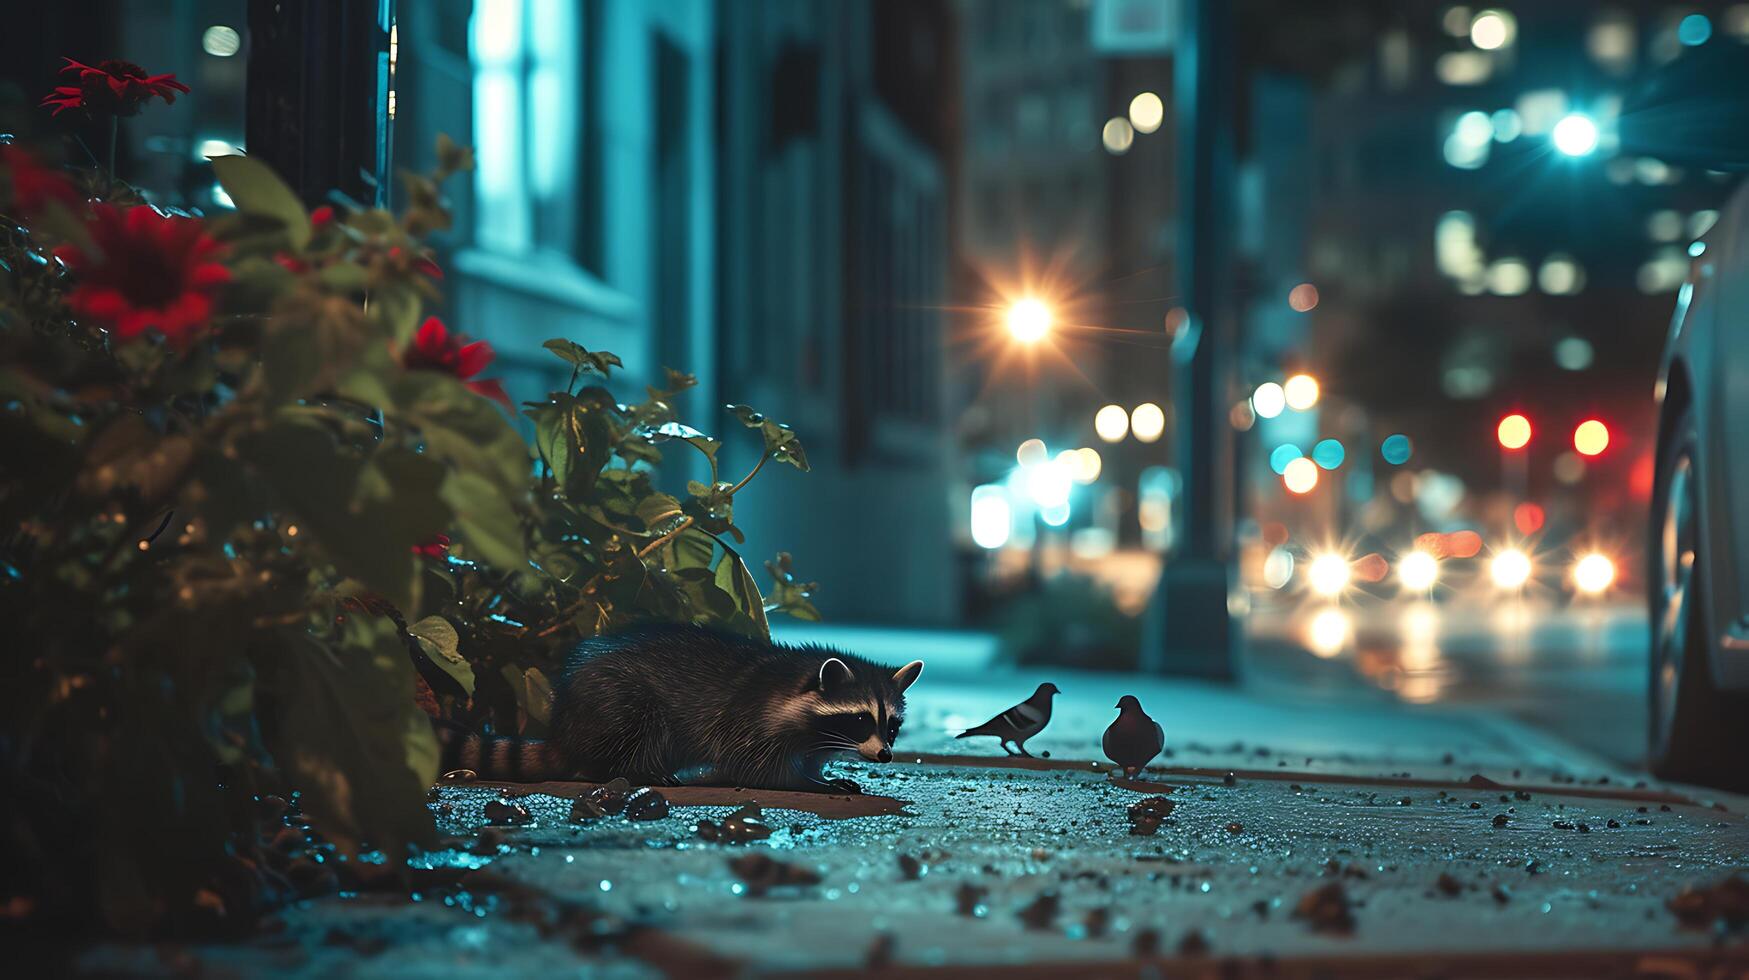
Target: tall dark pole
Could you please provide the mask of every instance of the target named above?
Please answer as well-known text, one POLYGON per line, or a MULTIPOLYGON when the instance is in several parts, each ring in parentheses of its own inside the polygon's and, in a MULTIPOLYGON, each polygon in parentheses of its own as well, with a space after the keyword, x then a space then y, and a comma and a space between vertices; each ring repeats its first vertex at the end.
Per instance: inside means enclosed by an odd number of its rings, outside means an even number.
POLYGON ((1144 624, 1142 667, 1155 672, 1225 679, 1236 676, 1237 624, 1230 613, 1233 470, 1232 438, 1227 419, 1227 379, 1236 324, 1232 296, 1235 87, 1238 82, 1230 0, 1180 0, 1183 19, 1174 65, 1175 123, 1179 195, 1176 266, 1178 292, 1187 315, 1173 342, 1176 465, 1182 478, 1182 491, 1177 501, 1174 544, 1144 624))
POLYGON ((386 204, 390 144, 387 111, 389 78, 388 43, 394 0, 250 0, 248 7, 249 40, 246 137, 246 152, 271 164, 307 203, 320 200, 335 189, 364 205, 386 204))

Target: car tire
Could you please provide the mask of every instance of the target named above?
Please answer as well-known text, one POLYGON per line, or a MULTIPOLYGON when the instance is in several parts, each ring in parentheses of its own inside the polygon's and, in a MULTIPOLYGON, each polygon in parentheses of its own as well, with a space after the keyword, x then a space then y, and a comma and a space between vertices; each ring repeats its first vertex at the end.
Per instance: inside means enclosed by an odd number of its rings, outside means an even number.
POLYGON ((1691 407, 1685 407, 1660 448, 1650 528, 1647 590, 1651 639, 1648 693, 1649 764, 1660 778, 1720 786, 1742 786, 1749 775, 1738 747, 1749 734, 1749 698, 1720 692, 1711 673, 1704 551, 1708 544, 1700 532, 1698 438, 1691 407))

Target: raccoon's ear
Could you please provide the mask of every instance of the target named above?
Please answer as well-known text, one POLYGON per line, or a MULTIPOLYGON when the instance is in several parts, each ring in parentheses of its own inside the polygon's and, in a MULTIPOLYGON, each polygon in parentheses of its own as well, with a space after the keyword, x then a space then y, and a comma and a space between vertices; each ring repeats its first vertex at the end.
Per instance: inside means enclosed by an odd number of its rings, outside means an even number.
POLYGON ((893 680, 898 689, 902 694, 919 677, 924 667, 924 663, 919 660, 908 663, 893 674, 893 680))
POLYGON ((832 657, 822 663, 819 671, 818 682, 820 689, 828 695, 847 689, 854 683, 854 676, 848 665, 841 659, 832 657))

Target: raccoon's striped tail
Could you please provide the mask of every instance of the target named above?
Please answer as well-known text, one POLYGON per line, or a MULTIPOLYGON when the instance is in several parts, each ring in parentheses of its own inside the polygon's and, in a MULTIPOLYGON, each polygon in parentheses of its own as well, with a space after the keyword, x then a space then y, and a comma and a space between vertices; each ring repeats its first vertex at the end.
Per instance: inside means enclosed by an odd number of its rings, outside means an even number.
POLYGON ((481 735, 445 725, 439 725, 437 735, 441 747, 440 770, 444 772, 463 769, 473 770, 481 779, 516 782, 535 782, 561 778, 565 775, 556 754, 546 740, 494 735, 481 735))

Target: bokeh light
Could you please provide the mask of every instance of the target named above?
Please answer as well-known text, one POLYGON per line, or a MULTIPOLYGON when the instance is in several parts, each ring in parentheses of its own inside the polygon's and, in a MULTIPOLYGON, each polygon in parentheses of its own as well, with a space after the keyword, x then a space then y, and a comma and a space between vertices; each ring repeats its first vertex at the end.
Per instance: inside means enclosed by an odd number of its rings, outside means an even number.
POLYGON ((1308 493, 1317 486, 1319 479, 1319 470, 1316 464, 1310 459, 1302 456, 1290 461, 1284 469, 1282 475, 1286 488, 1293 493, 1302 495, 1308 493))
POLYGON ((207 54, 221 58, 234 56, 241 49, 241 39, 238 31, 228 25, 212 25, 203 32, 201 39, 202 48, 207 54))
POLYGON ((1162 436, 1165 426, 1165 415, 1163 410, 1156 404, 1150 402, 1139 405, 1132 411, 1130 418, 1130 429, 1138 441, 1145 443, 1153 443, 1162 436))
POLYGON ((1598 595, 1608 590, 1615 580, 1616 574, 1615 563, 1604 554, 1593 552, 1581 557, 1575 564, 1572 571, 1573 584, 1581 593, 1589 595, 1598 595))
POLYGON ((1439 563, 1437 558, 1429 552, 1417 549, 1410 552, 1398 560, 1397 571, 1400 582, 1405 589, 1416 592, 1426 592, 1436 584, 1439 572, 1439 563))
POLYGON ((1320 389, 1318 381, 1312 375, 1301 373, 1288 378, 1282 387, 1287 407, 1297 411, 1307 411, 1316 405, 1320 396, 1320 389))
POLYGON ((1316 594, 1327 597, 1334 597, 1343 593, 1349 585, 1352 573, 1348 559, 1337 553, 1324 553, 1313 558, 1307 570, 1307 578, 1309 586, 1316 594))
POLYGON ((1590 367, 1594 360, 1594 348, 1590 342, 1580 337, 1570 336, 1562 339, 1555 344, 1553 351, 1555 363, 1565 371, 1583 371, 1590 367))
POLYGON ((1310 282, 1297 285, 1290 290, 1288 300, 1290 308, 1297 312, 1309 312, 1318 305, 1320 295, 1316 286, 1310 282))
POLYGON ((1265 584, 1272 589, 1282 589, 1292 580, 1295 563, 1292 552, 1284 547, 1278 546, 1271 549, 1264 562, 1263 573, 1265 584))
POLYGON ((1284 474, 1289 463, 1302 457, 1302 453, 1297 446, 1290 444, 1282 444, 1275 447, 1270 453, 1269 462, 1272 470, 1278 475, 1284 474))
POLYGON ((999 485, 981 485, 972 490, 970 513, 970 529, 974 543, 985 549, 997 549, 1007 543, 1010 535, 1012 512, 1006 489, 999 485))
POLYGON ((1049 331, 1052 321, 1052 315, 1048 307, 1040 300, 1033 298, 1025 298, 1013 304, 1007 314, 1006 321, 1009 332, 1016 339, 1024 343, 1033 343, 1043 338, 1049 331))
POLYGON ((1514 17, 1506 11, 1490 9, 1477 13, 1471 20, 1469 31, 1470 40, 1479 50, 1490 51, 1500 49, 1513 43, 1516 35, 1516 22, 1514 17))
POLYGON ((1580 157, 1592 153, 1597 147, 1599 140, 1599 132, 1596 122, 1586 115, 1579 113, 1571 113, 1561 119, 1554 127, 1551 133, 1551 139, 1556 149, 1569 156, 1580 157))
POLYGON ((1018 448, 1016 454, 1017 462, 1023 467, 1033 467, 1043 464, 1049 457, 1048 450, 1043 440, 1032 438, 1022 442, 1018 448))
POLYGON ((1314 614, 1308 624, 1306 640, 1309 649, 1317 656, 1323 658, 1335 657, 1348 645, 1352 631, 1352 621, 1344 611, 1333 607, 1327 607, 1314 614))
POLYGON ((1057 461, 1070 467, 1075 482, 1085 485, 1095 482, 1102 471, 1103 461, 1099 453, 1090 447, 1084 447, 1074 450, 1066 450, 1058 454, 1057 461))
POLYGON ((1513 513, 1514 526, 1521 535, 1529 536, 1541 530, 1546 520, 1546 515, 1543 507, 1533 502, 1522 502, 1515 507, 1513 513))
POLYGON ((1154 133, 1164 121, 1164 105, 1159 95, 1146 91, 1135 96, 1130 102, 1128 112, 1129 123, 1136 132, 1146 134, 1154 133))
POLYGON ((1097 411, 1094 422, 1096 435, 1104 442, 1115 443, 1122 441, 1129 432, 1129 414, 1121 405, 1108 404, 1097 411))
POLYGON ((1505 590, 1516 590, 1522 588, 1530 578, 1532 567, 1530 559, 1523 551, 1515 548, 1508 548, 1496 554, 1490 562, 1489 571, 1491 579, 1498 588, 1505 590))
POLYGON ((1102 130, 1102 141, 1106 150, 1114 155, 1122 155, 1129 150, 1134 141, 1135 131, 1129 121, 1121 117, 1113 117, 1106 122, 1102 130))
POLYGON ((1407 462, 1412 456, 1412 441, 1404 434, 1394 434, 1387 437, 1382 441, 1380 449, 1382 458, 1391 465, 1401 465, 1407 462))
POLYGON ((1678 24, 1677 33, 1678 40, 1685 46, 1698 46, 1704 44, 1711 38, 1713 31, 1711 21, 1705 14, 1693 13, 1683 18, 1678 24))
POLYGON ((1606 424, 1596 419, 1589 419, 1577 425, 1573 438, 1574 449, 1582 455, 1592 457, 1599 455, 1609 446, 1610 434, 1606 424))
POLYGON ((1334 470, 1341 466, 1345 459, 1345 448, 1341 442, 1333 438, 1327 438, 1315 444, 1311 453, 1311 457, 1318 466, 1326 470, 1334 470))
POLYGON ((1522 449, 1529 443, 1532 433, 1532 428, 1528 419, 1521 414, 1514 413, 1503 417, 1497 428, 1497 437, 1501 446, 1510 450, 1522 449))
POLYGON ((1255 389, 1251 398, 1252 407, 1259 418, 1272 419, 1280 415, 1286 406, 1286 399, 1283 387, 1275 382, 1264 382, 1255 389))

